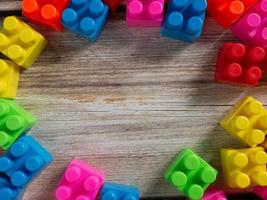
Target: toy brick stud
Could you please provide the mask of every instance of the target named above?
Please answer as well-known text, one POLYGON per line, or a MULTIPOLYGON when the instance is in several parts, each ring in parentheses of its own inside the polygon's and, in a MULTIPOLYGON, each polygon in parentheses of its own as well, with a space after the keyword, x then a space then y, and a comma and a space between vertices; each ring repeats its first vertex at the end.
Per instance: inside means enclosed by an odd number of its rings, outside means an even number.
POLYGON ((9 179, 6 177, 1 175, 0 178, 0 195, 1 199, 6 200, 14 200, 21 199, 23 192, 20 188, 15 187, 11 184, 9 179))

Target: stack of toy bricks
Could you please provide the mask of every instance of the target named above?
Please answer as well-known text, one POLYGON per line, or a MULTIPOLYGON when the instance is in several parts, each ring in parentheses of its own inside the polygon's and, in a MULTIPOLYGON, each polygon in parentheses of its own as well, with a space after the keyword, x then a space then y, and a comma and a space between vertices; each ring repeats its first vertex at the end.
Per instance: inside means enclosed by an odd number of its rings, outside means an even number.
POLYGON ((0 198, 4 200, 14 200, 19 199, 29 183, 41 173, 52 161, 52 157, 39 142, 30 135, 26 136, 27 132, 33 127, 36 121, 34 117, 15 102, 14 99, 16 96, 19 80, 21 68, 28 69, 34 62, 46 46, 47 42, 43 36, 21 20, 13 16, 11 16, 4 19, 2 28, 0 30, 0 52, 8 59, 0 59, 0 148, 5 152, 0 157, 0 198))

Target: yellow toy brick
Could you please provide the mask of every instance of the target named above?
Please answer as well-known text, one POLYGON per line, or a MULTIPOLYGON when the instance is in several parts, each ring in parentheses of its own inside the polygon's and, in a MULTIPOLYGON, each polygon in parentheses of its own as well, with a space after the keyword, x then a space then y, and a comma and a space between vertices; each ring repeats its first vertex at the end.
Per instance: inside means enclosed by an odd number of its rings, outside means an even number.
POLYGON ((0 59, 0 97, 3 98, 7 98, 14 99, 16 96, 18 85, 20 74, 20 67, 11 61, 0 59))
POLYGON ((240 149, 221 149, 221 156, 224 179, 226 185, 231 188, 239 188, 243 189, 252 186, 267 186, 267 173, 266 169, 267 159, 267 155, 262 147, 254 147, 256 148, 240 149))
POLYGON ((220 122, 220 126, 242 142, 252 147, 256 147, 264 141, 267 130, 267 110, 263 107, 262 103, 256 100, 252 97, 246 97, 238 102, 228 113, 220 122))
POLYGON ((2 30, 1 28, 0 33, 0 52, 2 53, 12 60, 17 64, 25 68, 29 68, 34 62, 46 46, 47 42, 45 38, 39 33, 22 21, 14 16, 11 16, 4 19, 2 30))

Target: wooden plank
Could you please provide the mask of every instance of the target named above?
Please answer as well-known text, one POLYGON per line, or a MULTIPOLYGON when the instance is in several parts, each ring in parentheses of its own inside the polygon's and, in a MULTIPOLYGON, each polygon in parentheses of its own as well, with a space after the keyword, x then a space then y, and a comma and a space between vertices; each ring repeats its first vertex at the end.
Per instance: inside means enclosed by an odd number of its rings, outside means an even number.
POLYGON ((206 23, 203 36, 199 42, 192 44, 187 44, 160 37, 159 30, 147 29, 127 29, 122 15, 116 15, 109 20, 99 41, 93 44, 79 38, 67 31, 63 33, 50 32, 37 27, 49 40, 48 47, 35 64, 29 70, 22 72, 17 101, 37 117, 38 123, 30 133, 40 140, 49 151, 54 155, 55 161, 41 176, 32 183, 25 193, 24 200, 36 199, 41 200, 53 199, 53 192, 60 177, 67 163, 74 157, 80 158, 105 171, 107 175, 107 180, 137 185, 141 190, 142 197, 161 196, 172 196, 181 195, 163 181, 163 173, 168 164, 181 148, 189 146, 220 170, 219 151, 220 147, 243 147, 218 126, 218 121, 233 104, 240 98, 247 95, 252 95, 266 103, 266 85, 255 88, 244 88, 214 83, 213 76, 217 50, 225 41, 233 41, 232 35, 222 30, 209 18, 206 23))
POLYGON ((0 12, 3 11, 9 11, 20 10, 21 8, 21 0, 0 0, 0 12))

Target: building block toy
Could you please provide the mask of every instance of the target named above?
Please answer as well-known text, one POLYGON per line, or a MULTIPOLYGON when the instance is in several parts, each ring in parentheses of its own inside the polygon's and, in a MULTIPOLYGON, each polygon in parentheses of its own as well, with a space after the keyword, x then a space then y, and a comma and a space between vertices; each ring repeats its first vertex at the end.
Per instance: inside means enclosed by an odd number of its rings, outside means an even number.
POLYGON ((94 42, 98 39, 103 29, 107 19, 108 15, 108 8, 106 4, 105 4, 100 0, 71 0, 69 7, 64 10, 62 16, 62 22, 65 27, 66 28, 75 33, 94 42))
POLYGON ((227 199, 224 192, 223 191, 216 188, 211 188, 213 189, 208 189, 205 193, 201 200, 227 200, 227 199))
POLYGON ((70 0, 23 0, 22 9, 22 11, 23 15, 32 21, 36 23, 56 31, 61 31, 63 30, 63 26, 61 23, 61 16, 63 11, 68 5, 70 0))
POLYGON ((76 200, 80 199, 85 200, 93 200, 97 197, 98 193, 102 186, 104 181, 104 173, 101 171, 94 168, 79 160, 74 160, 69 163, 69 164, 64 174, 59 183, 58 187, 55 192, 56 199, 59 200, 72 200, 76 199, 76 200))
POLYGON ((176 157, 166 171, 164 175, 167 182, 168 182, 172 185, 178 190, 182 192, 191 199, 194 200, 200 199, 203 195, 207 187, 216 180, 217 175, 217 171, 199 156, 189 149, 183 149, 176 157))
POLYGON ((14 16, 9 16, 4 19, 3 26, 0 30, 0 52, 9 58, 17 64, 25 68, 29 68, 35 61, 45 47, 47 43, 46 39, 39 33, 33 29, 21 20, 14 16))
POLYGON ((127 0, 126 23, 127 22, 128 27, 160 27, 162 24, 164 16, 164 0, 127 0))
POLYGON ((107 5, 109 8, 111 12, 116 12, 119 6, 120 7, 122 4, 123 0, 103 0, 104 3, 107 4, 107 5))
POLYGON ((262 69, 265 65, 264 63, 266 59, 266 53, 264 49, 260 47, 249 47, 244 45, 240 43, 225 43, 223 47, 219 50, 217 61, 215 75, 215 80, 218 82, 231 84, 236 85, 254 86, 258 85, 260 80, 262 77, 262 69))
POLYGON ((172 38, 177 40, 181 40, 187 42, 194 42, 200 37, 206 13, 207 4, 206 0, 170 0, 169 3, 166 16, 160 33, 164 36, 172 38))
POLYGON ((43 146, 36 141, 32 136, 25 136, 18 139, 0 158, 0 173, 2 173, 9 177, 12 185, 20 188, 24 188, 35 178, 51 163, 53 159, 50 153, 45 150, 43 146))
POLYGON ((208 2, 208 6, 207 11, 222 27, 227 28, 229 27, 239 20, 257 1, 258 0, 207 0, 208 2))
POLYGON ((221 149, 222 169, 225 183, 228 187, 232 188, 236 188, 243 189, 252 186, 267 186, 267 173, 266 169, 267 159, 267 155, 262 147, 254 147, 256 148, 238 149, 221 149))
POLYGON ((247 97, 240 100, 226 115, 220 122, 220 126, 223 128, 229 133, 238 139, 245 144, 249 145, 251 147, 256 147, 264 141, 267 130, 267 110, 263 107, 262 103, 256 100, 252 97, 247 97))
POLYGON ((267 200, 267 187, 266 186, 264 187, 258 187, 260 186, 256 187, 253 189, 253 191, 256 195, 260 197, 264 200, 267 200))
POLYGON ((3 200, 17 200, 21 198, 23 193, 23 190, 19 188, 15 187, 11 184, 9 178, 1 175, 0 176, 0 199, 3 200))
POLYGON ((267 48, 267 0, 259 0, 251 10, 234 25, 231 29, 235 36, 242 41, 250 45, 260 46, 265 48, 266 46, 267 48))
POLYGON ((36 121, 34 117, 29 113, 27 112, 14 101, 12 100, 8 100, 0 98, 0 148, 6 150, 22 135, 23 135, 32 128, 36 121))
POLYGON ((139 193, 140 193, 138 188, 134 186, 118 184, 114 183, 110 183, 106 182, 108 183, 104 183, 100 193, 100 200, 129 200, 139 200, 139 193))
POLYGON ((13 99, 16 97, 18 85, 20 74, 20 67, 14 63, 10 61, 2 59, 0 59, 0 97, 2 98, 6 98, 13 99))

